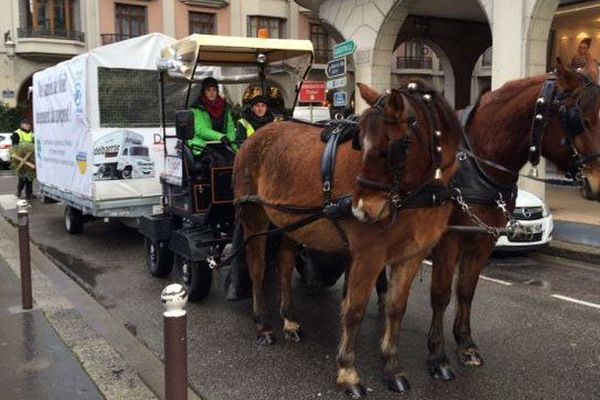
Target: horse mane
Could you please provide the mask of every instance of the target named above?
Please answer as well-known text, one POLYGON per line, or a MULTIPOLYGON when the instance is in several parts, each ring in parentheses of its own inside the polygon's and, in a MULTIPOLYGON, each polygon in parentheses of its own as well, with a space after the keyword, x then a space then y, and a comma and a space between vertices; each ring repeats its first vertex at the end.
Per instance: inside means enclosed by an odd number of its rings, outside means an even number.
POLYGON ((597 110, 599 106, 600 100, 600 86, 594 83, 590 83, 581 89, 581 93, 579 99, 579 104, 582 110, 597 110))

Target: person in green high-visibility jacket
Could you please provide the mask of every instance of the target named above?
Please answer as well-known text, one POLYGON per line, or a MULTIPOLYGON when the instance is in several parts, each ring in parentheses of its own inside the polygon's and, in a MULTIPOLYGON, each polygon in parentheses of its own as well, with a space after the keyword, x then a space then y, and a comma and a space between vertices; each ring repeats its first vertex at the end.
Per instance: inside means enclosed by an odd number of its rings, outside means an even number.
MULTIPOLYGON (((12 147, 15 147, 23 143, 33 144, 34 140, 34 135, 32 131, 32 125, 29 119, 25 118, 20 121, 20 126, 11 136, 12 147)), ((26 197, 28 199, 36 198, 33 194, 32 185, 33 181, 32 178, 23 173, 18 172, 18 180, 17 197, 21 197, 23 189, 25 189, 26 197)))
POLYGON ((201 93, 198 100, 190 107, 194 115, 195 129, 195 137, 187 142, 194 156, 197 157, 201 156, 205 147, 207 142, 214 141, 220 141, 230 145, 235 149, 237 147, 234 143, 236 139, 236 131, 231 111, 231 107, 219 93, 218 88, 218 83, 216 79, 210 77, 203 80, 201 86, 201 93))
POLYGON ((237 141, 241 142, 252 135, 257 130, 269 123, 274 121, 274 116, 269 109, 269 101, 266 97, 258 95, 251 99, 249 103, 250 107, 243 112, 242 119, 238 120, 237 135, 237 141))

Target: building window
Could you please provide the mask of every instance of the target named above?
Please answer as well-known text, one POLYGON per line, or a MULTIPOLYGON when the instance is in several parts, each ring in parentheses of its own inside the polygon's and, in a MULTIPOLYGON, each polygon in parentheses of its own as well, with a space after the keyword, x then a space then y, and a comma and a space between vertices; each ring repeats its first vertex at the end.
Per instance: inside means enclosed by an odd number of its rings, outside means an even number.
POLYGON ((332 40, 329 34, 325 30, 321 24, 310 23, 310 39, 313 45, 315 57, 315 63, 320 64, 324 64, 328 62, 331 57, 332 49, 332 40))
POLYGON ((116 33, 121 36, 120 40, 143 35, 147 33, 147 28, 146 7, 142 6, 116 3, 116 33))
POLYGON ((278 18, 271 17, 253 16, 248 16, 247 33, 247 37, 258 37, 258 29, 264 28, 268 29, 270 39, 271 38, 284 38, 284 30, 285 20, 278 18))
POLYGON ((430 54, 430 48, 421 41, 410 40, 404 43, 403 46, 404 47, 403 54, 397 58, 397 69, 432 69, 433 60, 430 54))
POLYGON ((197 12, 193 12, 189 11, 189 33, 192 34, 196 33, 199 34, 216 34, 216 14, 197 12))
POLYGON ((76 4, 78 0, 20 0, 20 26, 18 30, 19 37, 53 37, 83 41, 83 33, 74 30, 76 23, 78 24, 78 16, 76 12, 76 4))

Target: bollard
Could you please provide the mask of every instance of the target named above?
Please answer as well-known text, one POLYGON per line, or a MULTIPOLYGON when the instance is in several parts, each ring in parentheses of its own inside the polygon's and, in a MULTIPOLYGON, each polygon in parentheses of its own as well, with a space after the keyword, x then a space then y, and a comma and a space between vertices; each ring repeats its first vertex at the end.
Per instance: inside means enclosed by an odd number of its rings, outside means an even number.
POLYGON ((188 296, 187 292, 183 286, 179 284, 170 284, 162 291, 161 298, 166 310, 163 314, 164 320, 165 385, 165 396, 166 400, 187 400, 187 327, 187 316, 184 308, 187 302, 188 296))
POLYGON ((21 285, 22 307, 27 310, 32 309, 32 293, 31 272, 30 257, 29 220, 27 208, 29 206, 27 200, 17 200, 17 209, 19 236, 20 271, 21 275, 21 285))

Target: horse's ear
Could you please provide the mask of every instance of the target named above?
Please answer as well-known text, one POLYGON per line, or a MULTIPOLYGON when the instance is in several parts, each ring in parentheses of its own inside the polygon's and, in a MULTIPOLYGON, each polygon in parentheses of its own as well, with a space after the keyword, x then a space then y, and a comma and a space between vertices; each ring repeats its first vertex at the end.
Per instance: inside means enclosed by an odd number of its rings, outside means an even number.
POLYGON ((570 70, 564 65, 559 57, 556 58, 557 66, 557 82, 562 91, 572 91, 576 89, 579 85, 576 74, 570 70))
POLYGON ((372 106, 376 103, 380 96, 380 94, 373 89, 366 85, 361 83, 357 83, 357 85, 359 89, 361 97, 371 106, 372 106))
POLYGON ((391 117, 399 119, 402 115, 404 111, 405 107, 402 95, 396 91, 392 91, 390 95, 389 99, 387 103, 386 111, 389 112, 391 117))

